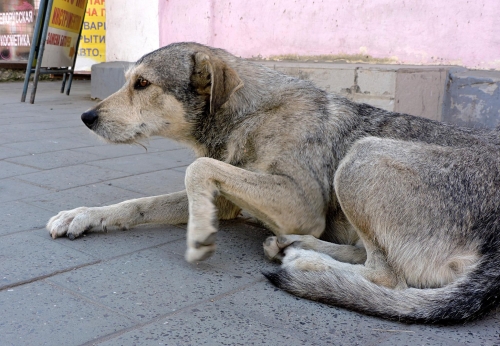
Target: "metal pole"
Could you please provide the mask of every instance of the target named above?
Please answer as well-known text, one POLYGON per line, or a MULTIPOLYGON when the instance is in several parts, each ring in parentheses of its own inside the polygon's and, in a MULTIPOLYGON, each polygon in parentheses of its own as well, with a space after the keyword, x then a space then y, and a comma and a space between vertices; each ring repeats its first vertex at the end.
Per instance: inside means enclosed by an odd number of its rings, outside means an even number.
POLYGON ((41 23, 42 23, 42 19, 45 13, 46 7, 46 0, 41 0, 40 2, 35 25, 35 29, 33 34, 28 63, 27 64, 26 72, 21 100, 21 102, 25 102, 27 92, 32 69, 33 63, 35 57, 36 47, 38 44, 41 23))
POLYGON ((34 103, 38 80, 39 78, 43 55, 45 46, 45 42, 47 35, 50 18, 52 6, 53 4, 53 0, 48 0, 48 3, 45 18, 42 34, 40 41, 40 45, 37 58, 37 61, 33 83, 33 87, 30 99, 30 103, 32 104, 34 103))
POLYGON ((70 73, 65 72, 67 73, 63 73, 62 84, 60 92, 63 93, 65 88, 65 82, 66 84, 67 75, 70 73))

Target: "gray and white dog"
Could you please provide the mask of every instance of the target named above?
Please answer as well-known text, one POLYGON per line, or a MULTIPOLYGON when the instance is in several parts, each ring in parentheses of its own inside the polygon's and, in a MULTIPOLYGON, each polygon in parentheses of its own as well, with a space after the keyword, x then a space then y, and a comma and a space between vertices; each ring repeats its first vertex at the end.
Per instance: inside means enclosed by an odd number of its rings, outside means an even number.
POLYGON ((205 259, 214 252, 217 220, 236 218, 242 208, 266 225, 276 236, 265 240, 264 249, 267 256, 283 263, 275 272, 265 273, 272 283, 296 295, 386 318, 410 322, 456 322, 479 317, 500 303, 500 132, 458 128, 422 118, 389 112, 327 93, 309 82, 290 77, 254 63, 236 57, 223 50, 192 43, 177 43, 157 50, 141 58, 126 75, 127 82, 121 89, 82 115, 83 122, 97 134, 114 143, 133 143, 153 135, 169 137, 193 148, 198 157, 186 170, 186 190, 172 194, 136 199, 105 207, 81 208, 61 212, 48 222, 47 227, 53 238, 65 235, 72 239, 93 228, 126 227, 148 223, 188 223, 186 259, 191 262, 205 259))

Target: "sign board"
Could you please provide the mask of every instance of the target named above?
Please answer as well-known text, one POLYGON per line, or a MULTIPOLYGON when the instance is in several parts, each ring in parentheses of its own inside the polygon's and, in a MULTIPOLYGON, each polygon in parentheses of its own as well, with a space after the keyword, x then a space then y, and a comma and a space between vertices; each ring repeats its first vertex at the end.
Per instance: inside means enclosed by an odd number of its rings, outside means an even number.
POLYGON ((106 60, 106 21, 105 0, 88 0, 88 2, 80 40, 77 59, 75 69, 77 71, 90 71, 93 64, 107 61, 106 60))
POLYGON ((75 58, 78 41, 85 13, 85 9, 87 4, 87 0, 54 0, 52 5, 43 55, 41 67, 64 67, 73 66, 73 62, 75 58))
POLYGON ((31 45, 22 94, 21 98, 21 102, 25 102, 30 77, 33 72, 33 84, 30 103, 34 103, 38 82, 40 74, 61 74, 63 77, 61 91, 63 94, 66 82, 68 78, 68 85, 66 89, 66 94, 69 95, 71 87, 80 40, 80 35, 82 28, 87 4, 87 0, 40 0, 39 13, 37 17, 31 45))
POLYGON ((26 62, 29 56, 31 43, 35 24, 37 9, 34 0, 0 0, 0 62, 26 62))

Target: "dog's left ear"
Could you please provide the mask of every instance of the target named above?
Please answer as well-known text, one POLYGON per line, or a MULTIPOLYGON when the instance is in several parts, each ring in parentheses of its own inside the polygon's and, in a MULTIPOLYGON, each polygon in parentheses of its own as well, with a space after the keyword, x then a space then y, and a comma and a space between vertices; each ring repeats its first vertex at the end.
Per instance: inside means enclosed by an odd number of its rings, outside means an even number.
POLYGON ((190 79, 192 84, 200 95, 205 95, 210 97, 210 113, 213 114, 225 103, 229 100, 230 96, 237 90, 243 87, 243 83, 236 72, 221 60, 217 58, 211 57, 206 53, 198 52, 193 55, 194 61, 194 69, 190 79))

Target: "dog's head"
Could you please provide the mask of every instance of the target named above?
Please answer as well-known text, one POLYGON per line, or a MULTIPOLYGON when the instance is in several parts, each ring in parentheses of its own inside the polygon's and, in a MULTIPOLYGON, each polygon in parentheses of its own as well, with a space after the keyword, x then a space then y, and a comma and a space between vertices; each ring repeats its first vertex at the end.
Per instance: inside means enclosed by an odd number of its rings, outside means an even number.
POLYGON ((164 47, 142 57, 126 74, 126 83, 121 89, 81 115, 81 117, 86 126, 110 142, 119 143, 133 143, 150 136, 157 135, 183 141, 188 141, 193 138, 194 127, 201 116, 213 116, 231 97, 234 92, 243 86, 243 83, 233 68, 229 66, 228 60, 235 61, 235 57, 224 51, 193 43, 178 43, 164 47))

